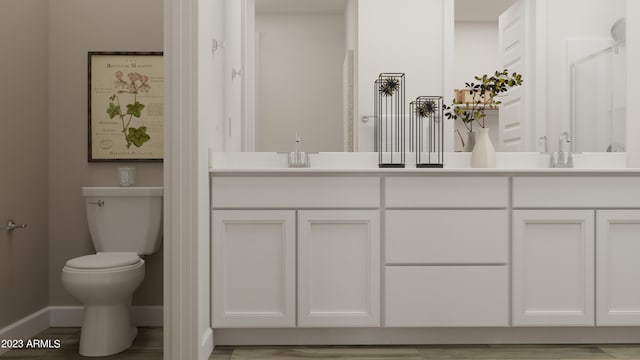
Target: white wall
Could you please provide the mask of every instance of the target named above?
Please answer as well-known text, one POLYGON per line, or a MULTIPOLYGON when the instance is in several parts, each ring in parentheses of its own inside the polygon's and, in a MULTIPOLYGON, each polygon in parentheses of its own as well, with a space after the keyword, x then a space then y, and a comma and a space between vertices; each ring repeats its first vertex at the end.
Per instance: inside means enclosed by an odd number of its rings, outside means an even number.
MULTIPOLYGON (((197 125, 199 129, 198 133, 197 190, 200 195, 209 193, 208 150, 223 151, 224 103, 223 87, 224 51, 222 44, 224 37, 224 0, 198 1, 198 59, 197 63, 198 79, 198 118, 197 125), (214 38, 218 43, 218 49, 212 53, 212 42, 214 38)), ((197 256, 198 280, 196 305, 198 313, 197 320, 198 334, 201 338, 200 345, 208 351, 208 336, 212 333, 210 318, 211 279, 210 274, 210 215, 208 198, 199 197, 197 205, 198 209, 197 234, 197 256)))
POLYGON ((345 54, 345 22, 343 14, 256 14, 256 31, 260 33, 260 61, 258 73, 258 112, 256 146, 257 151, 293 151, 295 136, 296 131, 301 132, 303 151, 342 151, 342 70, 345 54))
POLYGON ((347 4, 345 10, 345 18, 346 48, 348 50, 357 50, 358 32, 358 13, 357 15, 358 8, 358 4, 357 0, 347 0, 347 4))
POLYGON ((224 0, 199 1, 198 23, 199 31, 199 51, 198 68, 199 73, 198 94, 202 98, 199 102, 199 116, 204 119, 207 125, 206 134, 207 145, 215 151, 223 151, 224 103, 223 90, 224 50, 223 46, 224 34, 224 0), (212 39, 217 40, 218 48, 214 55, 212 51, 212 39))
POLYGON ((242 151, 242 145, 242 75, 233 77, 232 74, 233 70, 241 71, 242 67, 242 13, 244 0, 224 0, 224 31, 225 47, 222 53, 225 59, 223 72, 224 90, 224 115, 222 128, 224 141, 223 144, 224 151, 242 151))
MULTIPOLYGON (((373 83, 381 72, 402 72, 406 74, 406 100, 407 104, 418 96, 429 95, 442 95, 443 81, 443 0, 365 0, 358 3, 358 60, 357 78, 358 86, 358 119, 365 115, 374 115, 373 83)), ((359 151, 373 151, 374 127, 373 121, 363 123, 358 120, 359 127, 359 151)))
POLYGON ((564 131, 570 131, 570 120, 569 95, 570 91, 566 51, 566 39, 593 38, 610 38, 610 30, 613 23, 625 15, 625 0, 593 0, 589 1, 579 0, 554 0, 547 2, 547 10, 546 14, 547 22, 547 92, 546 96, 547 106, 547 120, 546 127, 551 151, 556 151, 559 135, 564 131))
MULTIPOLYGON (((637 85, 640 81, 640 67, 632 65, 635 64, 640 64, 640 1, 634 0, 626 0, 627 26, 627 95, 627 104, 633 104, 640 96, 640 89, 637 85)), ((640 107, 634 106, 627 106, 627 147, 628 167, 640 168, 640 139, 637 134, 640 134, 640 107)))
MULTIPOLYGON (((491 74, 498 70, 499 58, 498 22, 455 22, 454 65, 454 89, 464 88, 466 82, 477 82, 473 77, 485 74, 491 74)), ((494 144, 498 144, 498 111, 488 111, 485 120, 490 130, 490 138, 494 144)), ((459 131, 465 140, 467 129, 461 121, 455 121, 455 129, 459 131)), ((454 151, 462 151, 462 144, 457 134, 454 138, 454 151)), ((453 98, 454 94, 444 94, 444 102, 449 103, 453 98)))
POLYGON ((343 108, 345 108, 345 112, 344 116, 348 117, 350 114, 353 118, 353 125, 352 138, 353 151, 357 151, 359 142, 358 125, 361 121, 358 117, 358 37, 358 0, 347 0, 345 12, 346 51, 353 51, 353 68, 352 99, 352 104, 343 104, 343 108))
MULTIPOLYGON (((485 74, 493 74, 498 69, 499 59, 498 26, 498 22, 455 22, 454 73, 454 88, 459 89, 464 87, 465 82, 475 82, 474 76, 485 74)), ((445 94, 445 101, 449 101, 453 98, 453 94, 445 94)))

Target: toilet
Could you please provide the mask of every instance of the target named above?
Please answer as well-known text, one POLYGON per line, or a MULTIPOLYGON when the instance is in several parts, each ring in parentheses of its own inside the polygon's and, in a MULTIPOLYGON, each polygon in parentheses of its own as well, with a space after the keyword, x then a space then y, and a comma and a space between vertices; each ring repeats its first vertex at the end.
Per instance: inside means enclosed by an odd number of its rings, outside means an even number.
POLYGON ((160 247, 162 235, 162 187, 83 187, 82 192, 85 202, 89 231, 97 253, 68 260, 62 271, 62 284, 68 292, 85 306, 79 349, 80 356, 108 356, 125 350, 130 347, 137 333, 137 329, 131 324, 130 315, 131 300, 133 293, 143 280, 145 275, 145 262, 140 256, 155 253, 160 247))

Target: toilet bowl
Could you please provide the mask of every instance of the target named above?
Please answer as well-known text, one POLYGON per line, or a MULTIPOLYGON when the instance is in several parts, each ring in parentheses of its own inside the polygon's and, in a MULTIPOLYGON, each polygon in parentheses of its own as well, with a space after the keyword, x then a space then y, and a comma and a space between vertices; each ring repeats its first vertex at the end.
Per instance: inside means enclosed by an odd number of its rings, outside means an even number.
POLYGON ((130 315, 132 295, 145 278, 145 262, 140 256, 154 253, 158 250, 161 237, 161 220, 162 188, 83 188, 86 204, 89 229, 97 253, 70 259, 62 269, 61 278, 64 288, 85 307, 80 339, 79 354, 85 356, 106 356, 121 352, 130 347, 137 334, 137 330, 131 322, 130 315))
POLYGON ((63 285, 71 295, 84 304, 85 308, 79 350, 80 354, 84 356, 106 356, 126 350, 130 346, 138 331, 130 322, 130 309, 132 294, 141 283, 145 274, 144 260, 140 259, 135 253, 98 253, 69 260, 62 271, 62 281, 63 285))

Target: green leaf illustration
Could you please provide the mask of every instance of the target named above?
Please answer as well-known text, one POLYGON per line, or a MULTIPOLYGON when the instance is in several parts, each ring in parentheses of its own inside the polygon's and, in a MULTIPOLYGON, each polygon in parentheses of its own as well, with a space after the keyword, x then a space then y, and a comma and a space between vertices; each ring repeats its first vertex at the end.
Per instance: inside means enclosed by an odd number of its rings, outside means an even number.
POLYGON ((130 147, 130 144, 134 144, 138 148, 142 146, 146 142, 152 138, 146 133, 147 127, 142 126, 138 128, 129 127, 128 132, 126 139, 128 143, 127 147, 130 147))
POLYGON ((110 102, 107 111, 106 111, 111 119, 112 119, 117 116, 121 115, 121 111, 120 106, 118 106, 112 102, 110 102))
POLYGON ((137 118, 140 118, 141 114, 141 112, 145 107, 145 105, 141 104, 141 103, 137 101, 133 104, 127 104, 127 113, 128 115, 132 115, 137 118))

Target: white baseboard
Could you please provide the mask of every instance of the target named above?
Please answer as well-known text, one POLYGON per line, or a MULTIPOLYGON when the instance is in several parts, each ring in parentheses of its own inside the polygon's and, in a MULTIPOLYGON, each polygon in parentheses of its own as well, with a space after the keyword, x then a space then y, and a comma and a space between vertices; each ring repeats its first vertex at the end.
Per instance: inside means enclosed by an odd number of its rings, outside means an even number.
MULTIPOLYGON (((82 306, 49 306, 50 318, 50 327, 78 327, 82 326, 84 307, 82 306)), ((151 326, 158 327, 163 326, 163 306, 132 306, 131 311, 131 317, 133 325, 138 326, 151 326)))
MULTIPOLYGON (((0 330, 0 339, 8 340, 15 339, 20 339, 25 340, 34 336, 46 329, 50 326, 49 308, 44 308, 19 320, 1 329, 0 330)), ((0 348, 0 355, 8 351, 10 349, 4 349, 0 348)))
POLYGON ((209 359, 210 354, 212 353, 214 348, 213 329, 209 328, 201 335, 201 343, 200 348, 201 360, 205 360, 209 359))
POLYGON ((374 328, 369 329, 347 328, 315 328, 279 329, 214 329, 215 346, 232 345, 238 346, 253 345, 402 345, 433 344, 578 344, 629 343, 638 344, 640 340, 640 327, 579 327, 527 328, 516 327, 500 328, 374 328))

